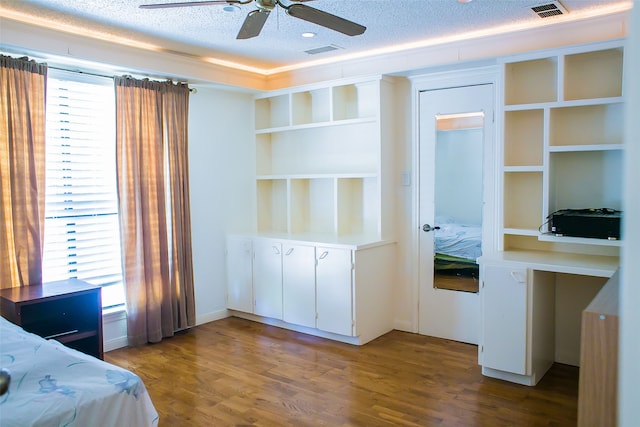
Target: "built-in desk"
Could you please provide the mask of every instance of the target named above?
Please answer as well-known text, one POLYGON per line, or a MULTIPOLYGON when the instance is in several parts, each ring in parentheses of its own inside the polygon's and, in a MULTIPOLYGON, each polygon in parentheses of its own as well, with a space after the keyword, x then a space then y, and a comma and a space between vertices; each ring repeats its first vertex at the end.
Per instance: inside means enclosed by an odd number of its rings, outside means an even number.
POLYGON ((479 258, 481 279, 482 323, 479 353, 479 360, 484 375, 527 385, 535 385, 555 362, 578 366, 580 362, 580 334, 581 314, 605 283, 615 272, 619 265, 619 257, 535 251, 506 251, 479 258))

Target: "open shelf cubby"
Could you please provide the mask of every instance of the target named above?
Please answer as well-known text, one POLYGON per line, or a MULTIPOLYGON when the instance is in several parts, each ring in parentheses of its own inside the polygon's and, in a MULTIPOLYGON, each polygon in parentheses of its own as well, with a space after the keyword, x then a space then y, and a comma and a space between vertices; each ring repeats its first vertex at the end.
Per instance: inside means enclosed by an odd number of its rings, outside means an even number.
POLYGON ((505 166, 539 166, 543 165, 544 142, 544 110, 540 109, 512 111, 505 112, 504 151, 504 162, 505 166))
POLYGON ((283 179, 274 179, 272 180, 257 180, 257 208, 260 213, 258 216, 258 232, 288 233, 287 198, 287 180, 283 179))
POLYGON ((347 79, 324 85, 311 85, 274 92, 256 97, 255 101, 256 185, 257 231, 262 234, 288 235, 296 239, 308 240, 320 235, 323 241, 339 241, 344 236, 353 241, 374 241, 391 236, 391 226, 387 207, 383 206, 383 201, 391 196, 390 157, 382 155, 389 152, 390 137, 389 115, 382 116, 383 104, 392 98, 392 79, 380 76, 361 80, 347 79))
POLYGON ((568 146, 614 144, 622 144, 624 127, 623 122, 624 114, 623 103, 612 103, 554 108, 550 109, 550 130, 549 145, 554 146, 568 146))
POLYGON ((291 110, 292 114, 292 125, 301 125, 313 123, 321 123, 330 121, 330 91, 326 88, 304 91, 293 93, 291 98, 292 106, 291 110))
POLYGON ((557 75, 558 61, 556 57, 545 58, 509 63, 505 64, 505 105, 511 105, 553 102, 557 100, 557 75))
POLYGON ((319 178, 315 179, 291 179, 291 198, 290 203, 291 223, 290 234, 331 234, 335 232, 335 179, 331 178, 319 178))
POLYGON ((576 100, 615 97, 622 97, 622 87, 623 49, 617 46, 616 48, 566 55, 564 70, 564 100, 576 100))
POLYGON ((289 95, 285 94, 266 98, 260 98, 255 101, 255 126, 256 130, 282 127, 290 125, 289 109, 289 95))
POLYGON ((347 173, 366 174, 377 173, 380 156, 380 152, 376 142, 376 130, 375 123, 369 123, 295 130, 256 135, 256 175, 282 175, 343 174, 347 173))
POLYGON ((612 41, 551 51, 526 54, 512 57, 504 64, 503 147, 503 235, 504 249, 524 247, 539 250, 579 252, 584 251, 602 251, 602 247, 615 246, 617 242, 544 234, 549 230, 546 224, 538 231, 550 214, 558 210, 599 208, 622 209, 622 170, 624 146, 623 49, 621 42, 612 41))
POLYGON ((537 230, 542 222, 542 207, 541 202, 543 198, 543 175, 539 172, 513 172, 505 174, 504 181, 504 227, 508 228, 532 230, 537 230))
POLYGON ((621 172, 623 159, 621 150, 606 150, 600 151, 563 152, 550 153, 549 213, 562 209, 609 208, 618 210, 622 209, 622 177, 621 172))
POLYGON ((333 119, 337 121, 362 118, 375 117, 380 106, 375 102, 378 97, 377 85, 375 81, 370 82, 364 82, 337 86, 333 87, 333 119))

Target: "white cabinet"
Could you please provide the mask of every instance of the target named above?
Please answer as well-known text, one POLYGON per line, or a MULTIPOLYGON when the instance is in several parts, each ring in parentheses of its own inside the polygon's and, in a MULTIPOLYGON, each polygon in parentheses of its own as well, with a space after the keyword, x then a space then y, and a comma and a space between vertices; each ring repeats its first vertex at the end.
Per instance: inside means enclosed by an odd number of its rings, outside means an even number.
POLYGON ((258 315, 276 319, 282 319, 283 313, 283 302, 282 298, 283 294, 282 285, 283 274, 282 269, 282 243, 271 239, 257 239, 253 241, 254 258, 253 263, 253 278, 254 308, 253 312, 258 315))
POLYGON ((290 240, 248 236, 244 237, 228 238, 228 285, 229 289, 228 308, 234 311, 235 315, 358 345, 363 344, 393 329, 392 294, 394 280, 395 244, 388 242, 359 246, 349 245, 322 245, 290 240), (253 249, 253 258, 245 252, 253 249), (249 303, 249 295, 253 295, 253 302, 249 303), (239 281, 241 275, 245 280, 239 281))
POLYGON ((524 375, 530 374, 527 368, 527 285, 527 270, 520 267, 490 265, 483 268, 483 287, 481 291, 483 304, 482 353, 483 367, 524 375))
POLYGON ((391 294, 395 267, 394 222, 394 115, 397 110, 393 94, 394 77, 369 76, 284 89, 258 95, 254 100, 255 116, 255 135, 256 225, 244 232, 253 240, 253 307, 228 306, 248 317, 355 344, 362 344, 393 329, 391 294))
POLYGON ((317 252, 316 284, 317 306, 317 328, 325 331, 345 335, 354 335, 353 299, 352 274, 353 267, 352 250, 318 247, 317 252))
POLYGON ((227 238, 227 257, 226 261, 227 275, 227 308, 247 312, 253 312, 253 269, 252 265, 253 255, 252 239, 249 238, 232 236, 227 238))
POLYGON ((316 326, 316 279, 315 274, 316 248, 312 245, 293 244, 284 240, 283 245, 283 278, 282 282, 283 306, 283 320, 290 323, 312 328, 316 326))
POLYGON ((606 280, 618 269, 619 263, 617 257, 536 251, 508 251, 480 258, 481 273, 482 327, 479 360, 484 375, 527 385, 535 385, 555 362, 575 365, 579 357, 580 318, 581 312, 606 280))

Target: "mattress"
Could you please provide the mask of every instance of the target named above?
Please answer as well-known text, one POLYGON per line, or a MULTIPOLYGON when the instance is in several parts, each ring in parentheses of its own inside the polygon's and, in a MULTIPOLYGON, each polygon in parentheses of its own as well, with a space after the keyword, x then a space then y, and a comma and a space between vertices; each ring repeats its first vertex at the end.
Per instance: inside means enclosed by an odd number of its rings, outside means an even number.
POLYGON ((48 340, 27 332, 0 316, 0 366, 11 371, 11 382, 8 392, 0 397, 0 426, 5 427, 50 426, 106 426, 132 427, 157 426, 158 416, 142 380, 134 373, 64 346, 56 341, 48 340))
POLYGON ((481 226, 455 223, 443 221, 438 223, 439 229, 435 231, 435 253, 463 259, 470 260, 475 262, 482 253, 482 231, 481 226))

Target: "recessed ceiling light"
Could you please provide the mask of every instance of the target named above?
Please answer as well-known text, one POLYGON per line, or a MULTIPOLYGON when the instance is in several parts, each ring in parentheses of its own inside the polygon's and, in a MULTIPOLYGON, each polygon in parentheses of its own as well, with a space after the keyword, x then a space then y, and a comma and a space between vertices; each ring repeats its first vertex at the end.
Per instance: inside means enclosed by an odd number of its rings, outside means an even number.
POLYGON ((472 2, 474 0, 457 0, 458 2, 459 3, 464 4, 472 2))
POLYGON ((311 38, 316 36, 316 33, 312 32, 304 32, 303 34, 302 32, 302 37, 307 38, 311 38))
POLYGON ((240 6, 234 4, 230 4, 225 6, 222 8, 225 12, 230 12, 232 13, 240 10, 240 6))

